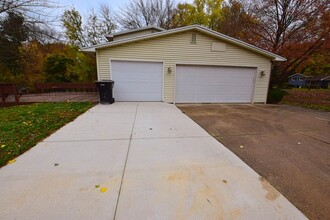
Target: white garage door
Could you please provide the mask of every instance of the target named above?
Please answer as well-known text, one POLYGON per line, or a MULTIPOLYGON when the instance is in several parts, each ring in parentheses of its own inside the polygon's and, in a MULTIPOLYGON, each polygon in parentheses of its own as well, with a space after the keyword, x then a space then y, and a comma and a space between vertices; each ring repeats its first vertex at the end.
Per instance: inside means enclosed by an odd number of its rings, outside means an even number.
POLYGON ((163 64, 158 62, 147 62, 125 61, 111 61, 111 78, 114 82, 114 97, 116 101, 162 101, 163 75, 163 64))
POLYGON ((176 69, 176 102, 179 103, 251 103, 254 89, 254 78, 256 74, 256 68, 225 67, 207 66, 198 66, 178 65, 176 69))

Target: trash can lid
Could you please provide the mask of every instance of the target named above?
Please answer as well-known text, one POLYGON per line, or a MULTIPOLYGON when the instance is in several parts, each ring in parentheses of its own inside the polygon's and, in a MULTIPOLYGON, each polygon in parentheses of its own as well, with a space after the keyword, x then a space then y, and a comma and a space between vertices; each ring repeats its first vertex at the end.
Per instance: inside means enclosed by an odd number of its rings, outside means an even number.
POLYGON ((99 81, 95 81, 95 83, 114 83, 114 81, 112 80, 103 80, 99 81))

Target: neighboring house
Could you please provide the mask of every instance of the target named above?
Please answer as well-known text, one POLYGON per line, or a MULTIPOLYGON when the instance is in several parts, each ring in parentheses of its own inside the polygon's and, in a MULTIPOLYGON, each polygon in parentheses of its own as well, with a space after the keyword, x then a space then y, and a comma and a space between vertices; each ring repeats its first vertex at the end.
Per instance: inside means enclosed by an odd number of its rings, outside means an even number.
POLYGON ((306 79, 309 77, 302 74, 298 73, 295 74, 291 75, 288 78, 288 84, 289 86, 300 87, 305 87, 306 83, 306 79))
POLYGON ((306 80, 306 86, 310 88, 322 88, 327 89, 329 87, 330 81, 330 76, 316 76, 312 77, 308 77, 306 80))
POLYGON ((134 30, 121 32, 106 36, 109 42, 81 49, 82 51, 96 53, 98 80, 114 80, 114 96, 117 101, 162 101, 172 103, 266 103, 272 61, 285 61, 286 59, 277 55, 241 41, 197 25, 193 25, 175 29, 167 30, 152 26, 134 30))

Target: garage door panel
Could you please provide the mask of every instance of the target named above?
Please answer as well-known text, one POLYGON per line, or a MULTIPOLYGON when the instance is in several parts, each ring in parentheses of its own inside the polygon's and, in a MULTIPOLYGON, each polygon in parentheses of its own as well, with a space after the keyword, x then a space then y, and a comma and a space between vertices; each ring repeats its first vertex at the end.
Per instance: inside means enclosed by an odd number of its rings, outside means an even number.
POLYGON ((188 66, 178 65, 176 73, 176 103, 201 103, 205 102, 216 103, 246 103, 251 102, 254 86, 254 79, 256 72, 255 68, 224 67, 204 66, 188 66))
POLYGON ((163 69, 163 64, 158 62, 148 62, 126 61, 111 61, 111 68, 112 78, 115 82, 114 89, 114 96, 117 101, 162 101, 163 69))

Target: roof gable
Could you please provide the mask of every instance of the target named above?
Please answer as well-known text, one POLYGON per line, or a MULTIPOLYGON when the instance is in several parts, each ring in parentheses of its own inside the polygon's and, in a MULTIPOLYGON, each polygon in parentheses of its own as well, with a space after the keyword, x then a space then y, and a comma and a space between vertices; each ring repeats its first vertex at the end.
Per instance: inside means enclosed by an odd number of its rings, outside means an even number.
POLYGON ((241 47, 265 56, 270 58, 274 61, 286 61, 285 58, 270 52, 257 47, 247 43, 228 36, 209 29, 199 25, 193 25, 164 31, 134 37, 105 43, 89 47, 82 48, 82 51, 89 52, 95 52, 96 50, 119 45, 148 39, 174 34, 176 34, 190 30, 196 30, 224 41, 241 47))
POLYGON ((305 77, 305 78, 309 76, 306 76, 300 73, 297 73, 293 74, 287 77, 290 78, 296 76, 305 77))

